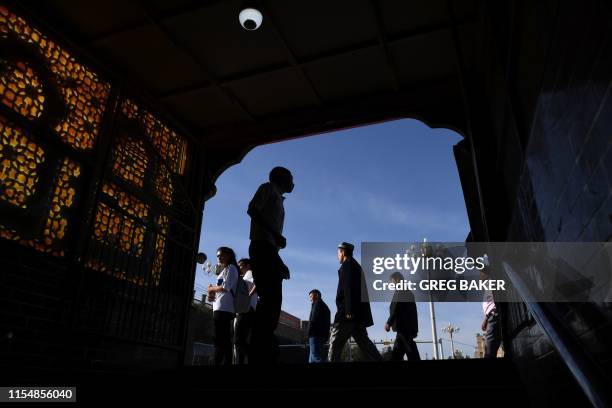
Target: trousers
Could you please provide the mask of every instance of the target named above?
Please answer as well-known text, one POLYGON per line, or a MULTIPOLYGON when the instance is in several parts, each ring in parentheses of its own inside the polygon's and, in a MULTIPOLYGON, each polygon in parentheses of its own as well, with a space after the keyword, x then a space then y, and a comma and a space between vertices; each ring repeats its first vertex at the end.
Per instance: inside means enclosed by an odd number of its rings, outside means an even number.
POLYGON ((232 365, 232 350, 231 327, 234 317, 233 313, 222 311, 213 311, 214 331, 214 347, 215 345, 214 357, 215 365, 232 365))
POLYGON ((392 351, 391 358, 392 361, 402 361, 405 354, 408 361, 416 361, 420 360, 419 352, 416 344, 412 336, 408 335, 398 332, 396 336, 392 351))
POLYGON ((284 265, 276 249, 272 244, 265 241, 251 241, 249 252, 254 281, 258 296, 258 301, 252 331, 250 348, 249 363, 260 364, 273 364, 279 361, 279 352, 278 341, 274 333, 277 327, 280 315, 282 302, 282 269, 284 265))
POLYGON ((494 358, 497 356, 497 352, 501 344, 502 339, 501 336, 501 330, 498 313, 494 311, 488 315, 487 320, 487 330, 485 334, 485 351, 484 358, 494 358))
POLYGON ((341 361, 342 350, 349 339, 353 337, 367 360, 374 361, 382 361, 382 358, 377 348, 369 338, 367 332, 366 327, 356 322, 341 322, 333 325, 330 337, 330 346, 328 356, 328 360, 331 362, 336 362, 341 361))

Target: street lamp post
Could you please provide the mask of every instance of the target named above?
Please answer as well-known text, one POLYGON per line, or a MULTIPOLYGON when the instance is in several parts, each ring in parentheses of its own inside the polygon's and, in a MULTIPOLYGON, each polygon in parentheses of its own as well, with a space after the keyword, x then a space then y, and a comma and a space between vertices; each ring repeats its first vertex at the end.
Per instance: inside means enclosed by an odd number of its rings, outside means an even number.
POLYGON ((430 315, 432 330, 432 334, 433 356, 435 360, 439 359, 439 356, 437 343, 435 339, 437 338, 436 322, 435 317, 435 311, 433 302, 431 298, 431 292, 429 295, 430 301, 429 299, 430 315))
POLYGON ((453 335, 459 331, 461 329, 458 327, 452 326, 450 322, 447 326, 443 328, 443 331, 448 333, 450 337, 452 354, 452 358, 455 359, 455 351, 454 346, 453 335))
MULTIPOLYGON (((433 358, 437 360, 439 358, 438 347, 436 339, 438 338, 437 333, 436 324, 435 311, 434 304, 432 298, 431 291, 428 292, 429 300, 430 318, 431 322, 432 334, 433 358)), ((427 244, 427 238, 423 238, 423 244, 422 253, 424 257, 428 257, 427 244)), ((429 268, 427 268, 428 280, 430 280, 430 273, 429 268)))

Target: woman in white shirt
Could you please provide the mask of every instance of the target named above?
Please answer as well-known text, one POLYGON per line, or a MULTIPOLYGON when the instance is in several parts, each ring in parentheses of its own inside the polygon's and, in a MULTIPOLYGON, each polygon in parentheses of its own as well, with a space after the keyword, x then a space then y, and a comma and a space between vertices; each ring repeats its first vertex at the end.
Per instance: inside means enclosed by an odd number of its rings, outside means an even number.
POLYGON ((217 251, 217 261, 219 270, 216 285, 209 285, 208 290, 208 299, 213 302, 214 337, 215 353, 215 365, 223 364, 228 365, 232 365, 232 353, 231 328, 232 322, 235 316, 234 301, 234 294, 237 288, 238 274, 238 269, 235 254, 231 248, 225 247, 220 247, 217 251))

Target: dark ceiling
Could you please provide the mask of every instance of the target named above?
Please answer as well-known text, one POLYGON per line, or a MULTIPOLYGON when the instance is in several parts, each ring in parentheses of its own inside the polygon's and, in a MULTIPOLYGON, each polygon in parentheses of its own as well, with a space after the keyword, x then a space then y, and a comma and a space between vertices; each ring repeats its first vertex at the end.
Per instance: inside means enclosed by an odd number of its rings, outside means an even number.
POLYGON ((212 1, 168 0, 116 1, 48 0, 26 3, 31 12, 51 25, 137 89, 143 90, 167 112, 207 146, 221 148, 219 143, 243 151, 249 146, 353 125, 405 116, 419 117, 430 124, 463 129, 463 112, 457 60, 457 49, 468 71, 478 58, 479 18, 475 0, 307 0, 263 0, 258 3, 265 17, 261 29, 251 32, 244 30, 237 20, 243 1, 212 1))

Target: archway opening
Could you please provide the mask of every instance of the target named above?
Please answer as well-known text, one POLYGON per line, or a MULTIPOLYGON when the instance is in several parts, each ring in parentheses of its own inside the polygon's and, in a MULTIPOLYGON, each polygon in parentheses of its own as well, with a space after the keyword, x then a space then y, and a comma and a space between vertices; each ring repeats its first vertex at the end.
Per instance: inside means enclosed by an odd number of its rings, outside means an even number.
MULTIPOLYGON (((274 166, 284 166, 292 171, 296 186, 293 192, 285 195, 284 205, 286 214, 283 233, 289 244, 279 253, 291 272, 291 279, 284 282, 281 320, 277 334, 282 345, 288 348, 304 344, 304 321, 308 321, 310 306, 308 295, 312 289, 320 290, 333 315, 336 310, 335 299, 338 282, 336 247, 339 242, 348 241, 356 244, 356 259, 360 260, 359 243, 364 242, 411 242, 425 239, 441 242, 464 242, 470 230, 463 195, 452 147, 463 137, 450 129, 432 129, 417 119, 401 119, 260 146, 248 153, 240 163, 226 170, 216 181, 217 194, 206 203, 200 240, 200 250, 209 255, 209 265, 215 263, 214 256, 219 246, 228 246, 234 249, 238 258, 248 257, 250 218, 246 213, 248 204, 259 185, 268 180, 268 173, 274 166)), ((442 332, 442 327, 450 323, 462 329, 454 338, 455 356, 471 358, 478 354, 477 336, 482 319, 481 305, 474 303, 438 303, 436 307, 438 349, 446 359, 451 355, 450 338, 442 332)), ((386 333, 384 327, 389 311, 389 303, 371 302, 374 325, 368 329, 369 337, 376 342, 383 355, 393 343, 394 332, 386 333)), ((419 322, 418 348, 423 359, 433 359, 431 320, 428 304, 418 303, 419 322)), ((206 364, 212 349, 212 320, 206 325, 201 317, 192 336, 197 345, 194 357, 197 364, 206 364)), ((207 267, 197 266, 193 300, 201 314, 206 314, 206 287, 215 281, 215 273, 206 273, 207 267)), ((300 362, 299 353, 281 353, 289 362, 300 362)))

